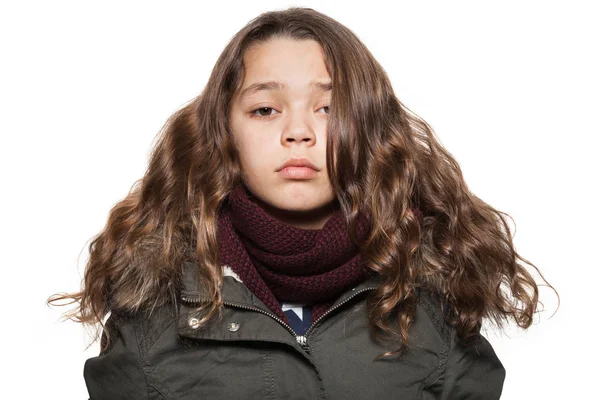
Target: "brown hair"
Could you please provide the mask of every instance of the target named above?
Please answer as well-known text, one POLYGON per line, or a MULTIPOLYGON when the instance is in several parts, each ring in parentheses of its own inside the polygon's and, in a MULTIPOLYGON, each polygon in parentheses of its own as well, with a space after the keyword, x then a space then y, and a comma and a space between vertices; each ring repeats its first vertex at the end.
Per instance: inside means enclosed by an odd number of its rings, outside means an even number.
POLYGON ((417 303, 417 288, 425 287, 437 294, 448 321, 456 325, 458 336, 465 341, 479 332, 483 318, 489 318, 499 326, 511 316, 522 329, 530 327, 538 302, 538 288, 534 279, 519 260, 537 268, 516 252, 504 213, 493 208, 469 191, 458 164, 435 138, 432 128, 397 99, 385 71, 353 32, 335 20, 310 8, 292 8, 264 13, 252 20, 232 38, 221 54, 202 93, 168 119, 151 154, 148 168, 142 179, 136 182, 126 197, 112 208, 106 226, 89 244, 90 253, 80 293, 51 295, 48 304, 67 299, 79 304, 67 317, 79 322, 104 326, 102 319, 115 308, 131 311, 154 307, 177 299, 182 262, 195 259, 202 266, 200 274, 213 299, 200 307, 205 310, 203 324, 220 312, 222 276, 217 244, 217 219, 219 207, 235 185, 241 182, 240 166, 228 125, 230 100, 243 83, 244 70, 243 55, 248 46, 277 37, 316 41, 321 44, 333 87, 327 130, 327 167, 333 188, 347 221, 350 232, 369 268, 384 277, 384 282, 368 296, 369 326, 399 339, 404 350, 417 303), (364 210, 373 215, 372 233, 365 243, 358 243, 355 232, 358 213, 364 210), (412 212, 414 206, 422 211, 422 221, 412 212))

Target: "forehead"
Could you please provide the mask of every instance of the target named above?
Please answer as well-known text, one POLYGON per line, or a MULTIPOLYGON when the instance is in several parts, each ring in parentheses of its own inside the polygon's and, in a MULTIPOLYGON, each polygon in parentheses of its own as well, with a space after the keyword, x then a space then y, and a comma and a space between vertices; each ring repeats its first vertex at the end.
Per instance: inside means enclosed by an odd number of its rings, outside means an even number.
POLYGON ((298 40, 277 38, 264 43, 256 44, 247 49, 244 55, 244 79, 240 92, 240 96, 250 96, 255 93, 265 90, 280 91, 284 90, 293 91, 297 90, 320 91, 331 89, 331 80, 325 64, 322 48, 319 43, 313 40, 298 40))

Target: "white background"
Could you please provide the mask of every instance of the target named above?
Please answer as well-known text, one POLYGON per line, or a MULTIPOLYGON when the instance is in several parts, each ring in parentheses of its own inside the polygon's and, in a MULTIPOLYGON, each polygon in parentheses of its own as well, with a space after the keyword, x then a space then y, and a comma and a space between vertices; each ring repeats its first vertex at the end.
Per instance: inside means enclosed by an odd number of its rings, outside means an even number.
POLYGON ((126 195, 134 181, 142 176, 155 135, 171 113, 200 93, 220 52, 238 29, 261 12, 293 5, 310 6, 335 18, 355 32, 388 72, 399 100, 431 124, 444 146, 457 158, 471 191, 493 206, 511 215, 517 224, 516 250, 538 267, 561 294, 561 303, 556 315, 557 299, 549 288, 540 289, 544 309, 528 332, 511 327, 504 333, 486 332, 507 371, 502 400, 581 398, 596 381, 598 370, 597 308, 590 304, 598 295, 598 210, 599 60, 600 16, 592 1, 525 1, 381 2, 372 0, 359 2, 164 2, 102 1, 2 2, 0 8, 0 125, 1 221, 3 389, 6 398, 88 399, 82 374, 84 361, 98 353, 98 343, 83 351, 90 340, 79 323, 60 321, 61 308, 49 309, 44 302, 53 292, 78 290, 87 257, 88 240, 103 228, 110 208, 126 195))

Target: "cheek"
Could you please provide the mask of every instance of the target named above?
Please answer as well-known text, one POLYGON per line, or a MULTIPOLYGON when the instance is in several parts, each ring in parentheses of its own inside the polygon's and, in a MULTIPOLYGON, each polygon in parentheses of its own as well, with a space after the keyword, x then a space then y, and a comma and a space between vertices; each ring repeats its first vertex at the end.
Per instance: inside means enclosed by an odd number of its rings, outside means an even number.
POLYGON ((259 158, 263 163, 273 156, 273 154, 276 150, 273 141, 269 139, 269 132, 251 132, 247 131, 237 137, 238 148, 242 157, 246 159, 252 159, 259 158))
POLYGON ((273 161, 273 157, 269 155, 268 149, 263 145, 254 141, 242 141, 238 143, 238 149, 242 168, 245 174, 250 175, 262 175, 270 170, 273 161))

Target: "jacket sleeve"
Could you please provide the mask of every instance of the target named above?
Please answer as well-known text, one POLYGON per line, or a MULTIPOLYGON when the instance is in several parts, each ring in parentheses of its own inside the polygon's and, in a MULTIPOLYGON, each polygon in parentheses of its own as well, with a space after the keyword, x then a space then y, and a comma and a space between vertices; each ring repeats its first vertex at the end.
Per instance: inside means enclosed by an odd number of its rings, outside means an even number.
MULTIPOLYGON (((148 399, 148 389, 145 375, 143 371, 133 317, 118 313, 112 312, 105 324, 110 333, 110 346, 98 355, 87 360, 84 365, 84 377, 88 392, 91 400, 119 400, 123 399, 138 400, 148 399)), ((103 332, 102 343, 106 339, 103 332)))
POLYGON ((468 346, 459 345, 456 333, 453 329, 450 353, 445 371, 442 398, 444 400, 495 400, 500 399, 505 377, 505 370, 491 345, 485 337, 479 334, 472 344, 468 346))

